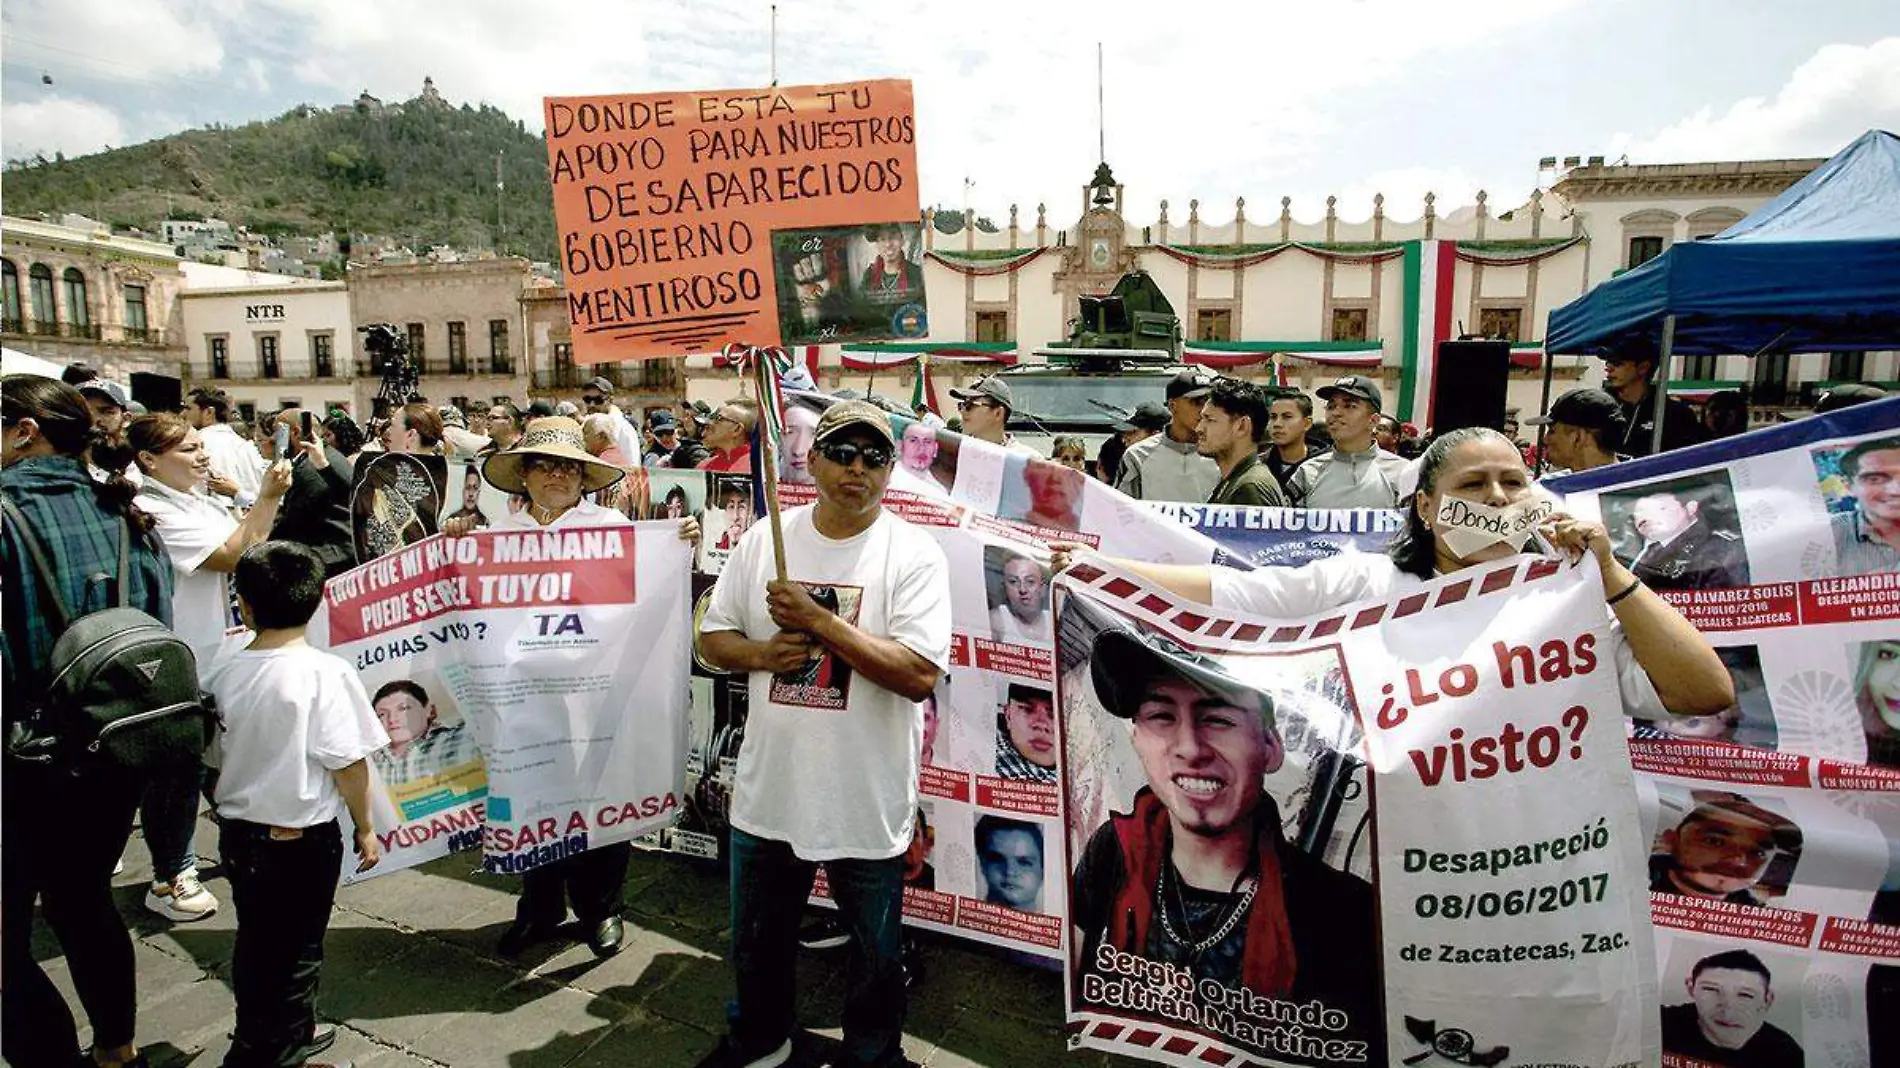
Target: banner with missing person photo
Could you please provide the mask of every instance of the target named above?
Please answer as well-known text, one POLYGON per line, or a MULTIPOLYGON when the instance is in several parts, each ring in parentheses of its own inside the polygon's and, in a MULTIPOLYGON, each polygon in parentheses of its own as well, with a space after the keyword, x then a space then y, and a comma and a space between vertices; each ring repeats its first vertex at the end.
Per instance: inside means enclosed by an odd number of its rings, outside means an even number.
POLYGON ((1900 401, 1888 399, 1677 452, 1553 481, 1575 514, 1602 518, 1632 569, 1685 613, 1719 651, 1735 682, 1738 704, 1720 715, 1694 720, 1633 724, 1628 748, 1637 771, 1658 946, 1664 1064, 1670 1067, 1788 1065, 1829 1068, 1900 1063, 1900 802, 1900 401))
POLYGON ((1256 618, 1182 600, 1129 574, 1085 559, 1056 581, 1056 613, 1070 931, 1067 990, 1070 1030, 1076 1044, 1178 1064, 1382 1065, 1440 1055, 1469 1064, 1525 1063, 1605 1066, 1655 1062, 1654 980, 1633 772, 1624 756, 1617 677, 1595 565, 1520 556, 1307 620, 1256 618))
POLYGON ((372 757, 372 810, 385 860, 360 877, 346 864, 346 881, 398 871, 461 849, 481 848, 486 870, 516 874, 600 845, 630 839, 672 822, 682 806, 688 682, 690 546, 679 540, 675 521, 618 527, 484 531, 462 537, 432 536, 330 580, 309 641, 354 662, 392 744, 372 757))
MULTIPOLYGON (((1577 514, 1607 518, 1625 560, 1645 563, 1645 576, 1702 629, 1732 673, 1738 704, 1716 716, 1660 722, 1625 721, 1648 865, 1664 1063, 1679 1068, 1798 1064, 1844 1068, 1900 1062, 1900 1030, 1881 1026, 1900 1012, 1900 778, 1893 740, 1900 732, 1900 406, 1888 400, 1548 483, 1577 514)), ((1375 524, 1269 510, 1153 507, 1221 542, 1221 558, 1269 565, 1313 554, 1316 541, 1370 548, 1359 528, 1375 524)))

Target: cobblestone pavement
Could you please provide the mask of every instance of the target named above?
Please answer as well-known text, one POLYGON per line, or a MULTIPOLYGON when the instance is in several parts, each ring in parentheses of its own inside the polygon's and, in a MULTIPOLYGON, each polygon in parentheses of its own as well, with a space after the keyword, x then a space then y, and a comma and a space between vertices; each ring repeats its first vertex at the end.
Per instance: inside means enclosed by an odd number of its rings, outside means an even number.
MULTIPOLYGON (((514 914, 515 880, 471 872, 468 858, 453 858, 342 890, 329 932, 318 1015, 340 1027, 335 1054, 375 1068, 430 1066, 534 1068, 615 1066, 688 1067, 713 1046, 732 987, 727 963, 727 888, 722 868, 684 858, 635 852, 625 891, 626 944, 620 955, 600 961, 581 943, 549 943, 508 961, 493 948, 514 914)), ((904 1053, 929 1068, 1135 1065, 1132 1061, 1093 1052, 1064 1054, 1059 974, 981 947, 924 934, 925 977, 912 993, 904 1053)), ((229 980, 235 924, 227 885, 214 862, 200 862, 205 884, 225 904, 215 916, 194 924, 172 924, 142 908, 149 856, 135 834, 116 884, 121 911, 133 928, 139 975, 138 1038, 155 1068, 220 1064, 234 1019, 229 980)), ((816 1063, 836 1046, 845 968, 842 953, 804 952, 799 969, 801 1034, 795 1064, 816 1063)), ((63 958, 43 924, 36 925, 36 951, 75 1007, 63 958)), ((215 856, 215 829, 201 821, 200 855, 215 856)))

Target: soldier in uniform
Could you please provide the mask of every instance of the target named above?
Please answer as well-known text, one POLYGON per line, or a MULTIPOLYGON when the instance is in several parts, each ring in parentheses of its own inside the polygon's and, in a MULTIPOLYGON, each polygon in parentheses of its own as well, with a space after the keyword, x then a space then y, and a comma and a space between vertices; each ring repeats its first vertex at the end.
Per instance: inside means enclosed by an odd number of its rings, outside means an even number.
POLYGON ((1634 575, 1655 590, 1728 588, 1750 585, 1747 556, 1738 533, 1711 526, 1702 512, 1701 502, 1664 491, 1649 494, 1635 501, 1630 521, 1644 542, 1629 566, 1634 575))

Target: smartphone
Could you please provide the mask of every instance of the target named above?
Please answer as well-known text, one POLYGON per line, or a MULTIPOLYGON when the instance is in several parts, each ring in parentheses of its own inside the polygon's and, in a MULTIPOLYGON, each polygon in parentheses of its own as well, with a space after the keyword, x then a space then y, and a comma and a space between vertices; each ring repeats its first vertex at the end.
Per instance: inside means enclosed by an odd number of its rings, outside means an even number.
POLYGON ((290 458, 290 429, 287 424, 279 423, 273 433, 273 441, 276 458, 282 460, 290 458))
POLYGON ((301 413, 301 430, 303 441, 316 441, 317 437, 314 428, 314 420, 313 415, 310 411, 306 410, 301 413))

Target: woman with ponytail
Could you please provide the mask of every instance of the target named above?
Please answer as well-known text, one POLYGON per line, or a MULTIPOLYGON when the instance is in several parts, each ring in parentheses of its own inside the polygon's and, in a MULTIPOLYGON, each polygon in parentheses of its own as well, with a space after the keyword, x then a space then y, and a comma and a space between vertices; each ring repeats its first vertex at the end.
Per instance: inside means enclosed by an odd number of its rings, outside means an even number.
MULTIPOLYGON (((74 987, 93 1027, 92 1062, 103 1067, 144 1064, 134 1044, 136 999, 133 945, 110 892, 113 869, 127 840, 145 782, 125 773, 82 775, 9 758, 0 774, 0 806, 4 915, 0 920, 7 991, 0 1003, 0 1055, 17 1068, 72 1065, 80 1056, 74 1016, 36 958, 30 942, 34 909, 37 903, 67 957, 74 987)), ((152 521, 133 505, 135 489, 122 473, 131 457, 106 456, 111 450, 79 391, 57 380, 17 374, 0 378, 0 490, 48 547, 59 593, 76 616, 119 604, 118 565, 122 544, 129 552, 127 604, 171 625, 171 567, 151 534, 152 521), (96 481, 86 462, 87 451, 108 474, 96 481)), ((34 706, 49 683, 48 666, 58 627, 11 515, 0 538, 0 584, 4 584, 5 715, 8 719, 34 706)))
MULTIPOLYGON (((192 649, 201 673, 210 666, 226 632, 235 622, 229 577, 244 550, 267 538, 290 480, 291 464, 280 459, 263 474, 254 505, 242 521, 233 519, 223 504, 206 493, 212 462, 198 431, 176 414, 151 414, 136 417, 125 426, 124 439, 142 480, 136 504, 156 522, 155 531, 173 568, 173 628, 192 649)), ((141 826, 152 860, 153 878, 144 900, 146 909, 176 922, 191 922, 212 916, 220 903, 200 883, 193 846, 204 777, 203 765, 195 764, 153 775, 141 805, 141 826)))

